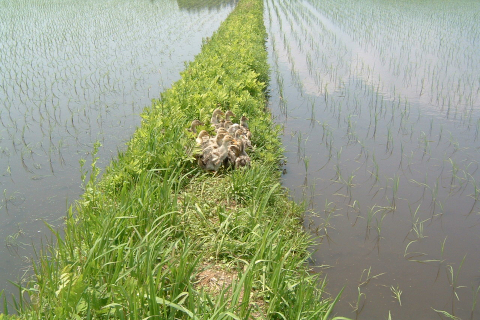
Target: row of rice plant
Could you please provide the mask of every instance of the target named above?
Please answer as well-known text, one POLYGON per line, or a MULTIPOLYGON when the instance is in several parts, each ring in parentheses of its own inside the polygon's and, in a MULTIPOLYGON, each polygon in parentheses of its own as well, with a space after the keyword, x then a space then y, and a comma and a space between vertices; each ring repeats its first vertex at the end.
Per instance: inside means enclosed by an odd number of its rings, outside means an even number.
POLYGON ((98 181, 98 143, 92 155, 92 163, 84 177, 85 193, 74 209, 70 209, 64 237, 55 232, 58 244, 46 247, 39 253, 39 261, 34 264, 35 276, 24 286, 20 286, 21 296, 15 300, 16 318, 36 319, 45 318, 188 319, 247 319, 278 318, 329 319, 335 300, 323 295, 323 284, 318 273, 311 273, 307 265, 312 238, 301 230, 302 207, 289 200, 279 181, 280 173, 278 164, 282 156, 279 128, 274 126, 266 109, 266 91, 268 72, 262 0, 241 0, 233 12, 210 39, 205 41, 201 52, 182 74, 182 78, 142 113, 142 124, 133 135, 126 151, 119 154, 98 181), (252 133, 251 167, 213 175, 197 168, 191 153, 196 143, 187 129, 194 118, 205 122, 216 108, 232 110, 237 115, 244 114, 250 119, 249 126, 252 133), (23 299, 26 293, 31 302, 23 299))
POLYGON ((390 314, 402 318, 420 317, 425 319, 438 317, 436 310, 461 317, 478 313, 474 302, 478 294, 474 280, 477 273, 478 255, 472 256, 478 224, 478 147, 478 78, 478 55, 473 54, 479 29, 474 21, 479 12, 477 3, 462 2, 453 10, 448 2, 440 10, 436 4, 392 1, 361 1, 354 4, 347 1, 267 1, 266 19, 270 37, 271 60, 274 67, 272 96, 278 96, 278 121, 283 123, 286 136, 284 142, 291 153, 285 178, 287 186, 298 189, 299 196, 306 198, 314 212, 307 224, 316 234, 330 243, 330 254, 320 250, 315 256, 321 264, 335 266, 328 271, 332 288, 339 288, 349 281, 339 306, 342 313, 351 312, 360 319, 386 317, 390 314), (375 266, 385 290, 363 284, 357 288, 357 280, 362 270, 375 266), (462 284, 452 284, 450 275, 461 265, 462 284), (426 265, 435 265, 432 279, 415 276, 426 272, 426 265), (436 293, 417 294, 424 288, 434 288, 436 293), (398 286, 397 281, 405 283, 409 287, 398 286), (465 10, 471 3, 475 9, 465 10), (401 270, 413 270, 403 275, 401 270), (441 41, 434 46, 431 41, 441 41))

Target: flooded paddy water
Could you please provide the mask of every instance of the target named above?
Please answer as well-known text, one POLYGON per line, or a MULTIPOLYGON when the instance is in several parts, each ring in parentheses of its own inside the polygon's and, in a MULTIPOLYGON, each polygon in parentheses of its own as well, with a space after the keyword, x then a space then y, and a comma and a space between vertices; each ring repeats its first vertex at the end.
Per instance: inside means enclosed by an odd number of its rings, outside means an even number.
POLYGON ((179 72, 183 70, 185 61, 191 61, 201 49, 202 39, 211 35, 234 8, 235 1, 208 1, 201 5, 190 6, 191 1, 155 0, 135 1, 127 0, 87 1, 79 2, 67 0, 9 0, 0 2, 0 256, 0 290, 9 294, 17 292, 9 281, 18 281, 32 264, 28 261, 34 257, 33 246, 39 249, 41 242, 45 243, 52 235, 43 222, 61 227, 68 206, 83 193, 79 161, 85 158, 87 170, 94 144, 98 140, 102 145, 98 154, 100 167, 104 167, 131 136, 141 119, 139 115, 143 108, 180 77, 179 72))
POLYGON ((269 36, 268 45, 271 67, 271 109, 278 123, 283 126, 287 161, 283 184, 291 189, 294 198, 307 201, 309 211, 304 223, 321 244, 313 250, 312 266, 327 275, 327 291, 334 296, 345 286, 342 298, 335 308, 336 314, 356 319, 479 319, 480 265, 480 179, 479 160, 480 136, 480 2, 467 0, 456 1, 332 0, 319 1, 265 0, 265 22, 269 36))

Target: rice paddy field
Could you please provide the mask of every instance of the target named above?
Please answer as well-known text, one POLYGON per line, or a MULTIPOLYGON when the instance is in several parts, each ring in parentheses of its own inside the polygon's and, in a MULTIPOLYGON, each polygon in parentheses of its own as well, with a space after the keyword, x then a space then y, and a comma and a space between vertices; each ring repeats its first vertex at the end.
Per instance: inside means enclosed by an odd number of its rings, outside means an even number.
POLYGON ((7 295, 15 292, 15 288, 9 281, 17 281, 28 271, 34 256, 33 247, 39 248, 41 243, 52 237, 44 222, 57 226, 62 225, 68 206, 82 194, 80 161, 90 159, 94 144, 98 141, 102 144, 98 152, 100 168, 105 166, 130 137, 140 122, 140 112, 181 76, 185 61, 189 61, 200 52, 203 38, 211 36, 235 6, 236 1, 209 1, 191 6, 191 1, 156 0, 148 1, 114 0, 101 1, 38 0, 5 0, 0 2, 0 207, 0 293, 3 289, 7 295))
POLYGON ((342 297, 335 308, 337 314, 354 319, 479 319, 480 265, 480 172, 479 168, 480 92, 480 7, 479 1, 322 0, 265 0, 265 22, 269 35, 268 48, 271 67, 271 107, 278 123, 283 124, 286 153, 283 181, 297 199, 306 201, 311 211, 306 216, 305 227, 318 237, 319 246, 314 248, 313 267, 327 275, 327 292, 337 292, 345 286, 342 297))

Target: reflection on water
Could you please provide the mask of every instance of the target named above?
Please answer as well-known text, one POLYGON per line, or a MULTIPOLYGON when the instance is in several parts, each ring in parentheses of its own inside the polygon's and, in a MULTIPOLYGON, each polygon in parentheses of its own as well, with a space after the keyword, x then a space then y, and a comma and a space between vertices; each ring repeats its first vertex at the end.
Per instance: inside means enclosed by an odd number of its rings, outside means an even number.
POLYGON ((204 9, 213 10, 217 10, 222 8, 226 6, 228 7, 235 6, 238 0, 177 0, 178 6, 181 10, 196 11, 204 9))
POLYGON ((179 73, 201 48, 202 38, 210 36, 234 8, 230 5, 221 5, 217 10, 180 11, 176 2, 169 0, 145 1, 116 0, 98 1, 69 1, 23 0, 0 2, 0 179, 0 291, 15 292, 8 281, 17 281, 29 265, 28 260, 32 258, 32 247, 51 236, 43 221, 60 226, 67 206, 81 194, 79 162, 80 158, 91 159, 92 144, 98 140, 104 145, 99 154, 103 167, 122 148, 140 122, 139 112, 175 80, 179 79, 179 73))
POLYGON ((479 168, 480 90, 480 27, 477 22, 480 11, 480 3, 471 1, 411 2, 369 0, 355 1, 283 1, 266 1, 265 19, 269 35, 269 51, 272 68, 271 107, 278 122, 283 125, 287 162, 284 182, 296 197, 307 201, 309 208, 305 225, 322 243, 314 250, 315 268, 324 271, 328 280, 327 290, 334 296, 346 285, 343 295, 335 310, 339 314, 356 319, 409 319, 437 319, 443 311, 466 320, 480 318, 480 311, 476 305, 480 288, 480 249, 477 244, 480 225, 480 172, 479 168))

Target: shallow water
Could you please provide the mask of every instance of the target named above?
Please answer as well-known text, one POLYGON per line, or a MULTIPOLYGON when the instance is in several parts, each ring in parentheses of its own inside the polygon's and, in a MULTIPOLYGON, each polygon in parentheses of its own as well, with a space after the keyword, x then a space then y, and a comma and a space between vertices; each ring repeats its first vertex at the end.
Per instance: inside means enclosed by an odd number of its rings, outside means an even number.
POLYGON ((346 1, 284 1, 266 1, 265 21, 269 35, 268 45, 272 68, 271 109, 278 123, 283 125, 287 162, 284 183, 297 199, 306 199, 309 205, 305 225, 322 244, 313 249, 314 267, 328 275, 327 291, 335 296, 345 285, 345 290, 334 312, 355 319, 399 319, 438 319, 442 310, 463 319, 477 319, 480 313, 476 305, 480 283, 480 254, 478 245, 480 224, 479 181, 480 77, 480 28, 477 22, 480 15, 480 3, 472 1, 382 1, 378 0, 346 1))
POLYGON ((39 247, 41 243, 52 237, 44 222, 60 227, 67 208, 82 192, 79 159, 86 159, 88 167, 95 141, 100 141, 103 145, 98 154, 101 168, 124 146, 140 122, 139 113, 175 81, 179 79, 185 61, 190 61, 201 49, 202 38, 211 36, 234 7, 235 1, 213 1, 190 9, 189 4, 196 1, 153 0, 149 1, 112 0, 104 1, 34 0, 12 1, 0 1, 0 105, 0 185, 2 193, 0 203, 0 293, 4 288, 8 294, 16 291, 9 281, 17 281, 28 270, 33 254, 32 245, 39 247))

